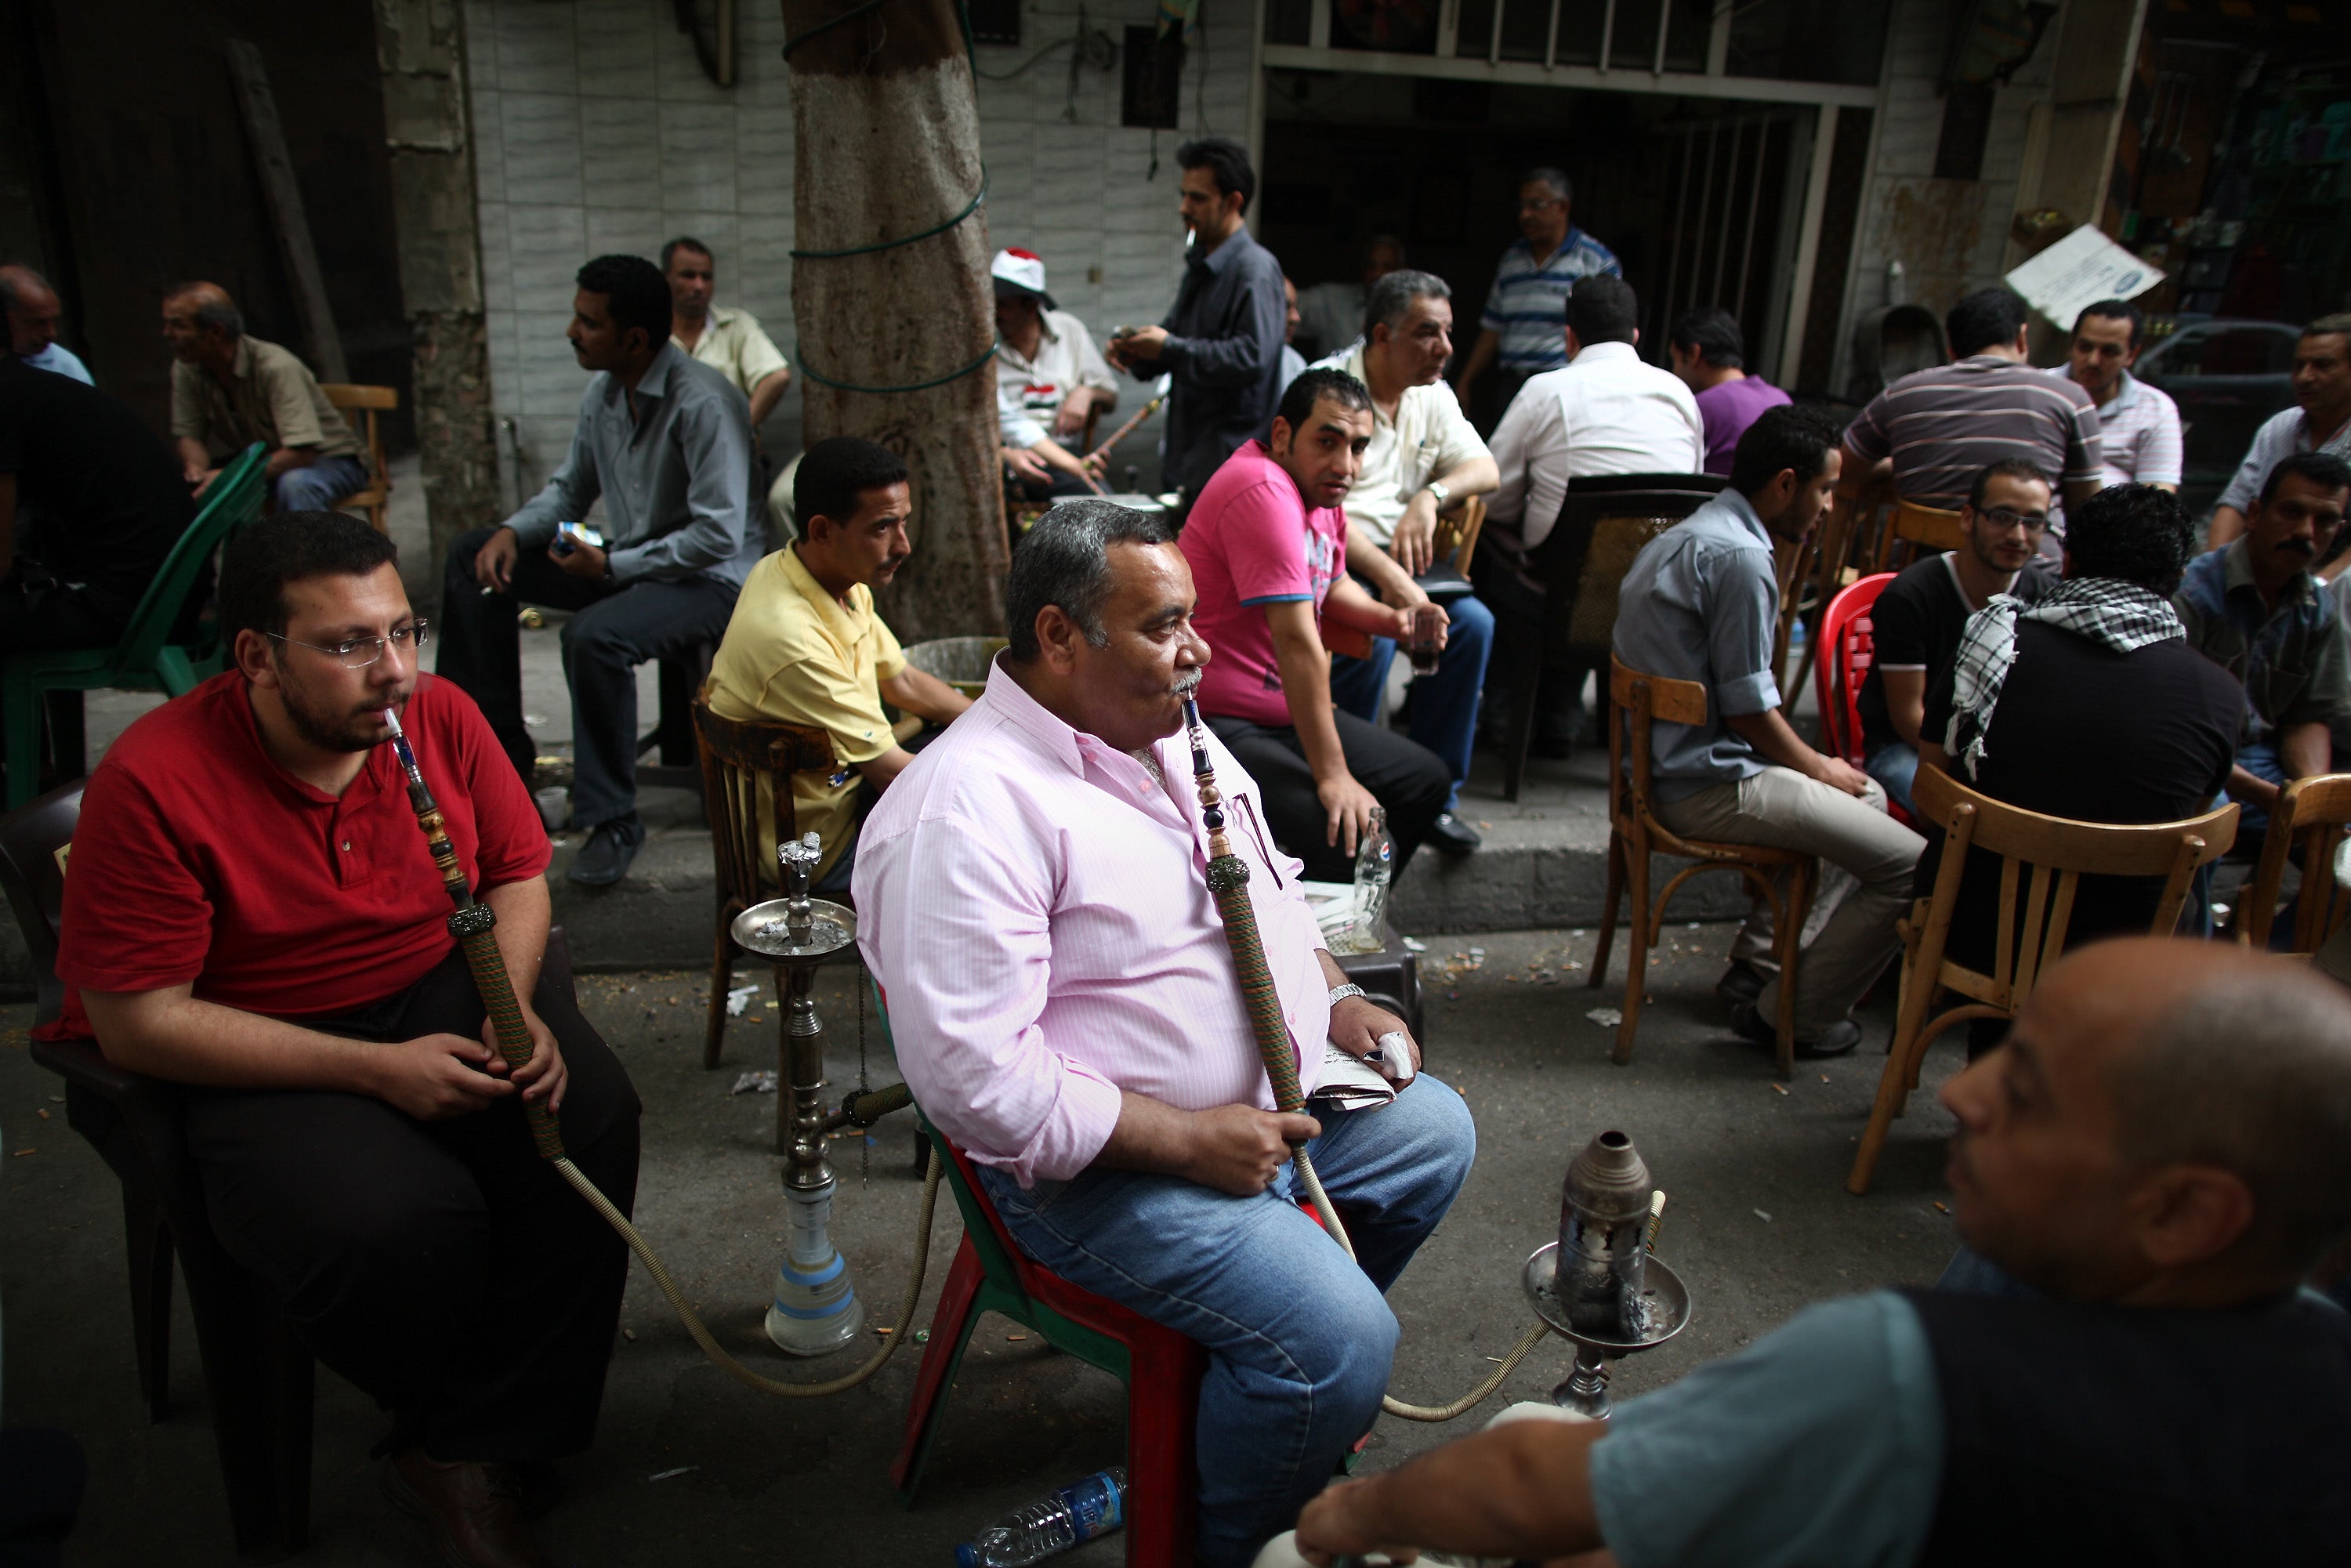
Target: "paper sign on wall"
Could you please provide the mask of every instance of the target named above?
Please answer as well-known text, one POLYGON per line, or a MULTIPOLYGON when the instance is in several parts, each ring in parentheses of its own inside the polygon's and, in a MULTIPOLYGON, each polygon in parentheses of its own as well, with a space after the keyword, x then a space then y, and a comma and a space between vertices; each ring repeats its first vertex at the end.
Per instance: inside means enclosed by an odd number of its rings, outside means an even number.
POLYGON ((2108 238, 2094 225, 2085 224, 2006 275, 2004 281, 2038 312, 2061 328, 2070 329, 2084 308, 2107 298, 2131 299, 2161 283, 2168 274, 2108 238))

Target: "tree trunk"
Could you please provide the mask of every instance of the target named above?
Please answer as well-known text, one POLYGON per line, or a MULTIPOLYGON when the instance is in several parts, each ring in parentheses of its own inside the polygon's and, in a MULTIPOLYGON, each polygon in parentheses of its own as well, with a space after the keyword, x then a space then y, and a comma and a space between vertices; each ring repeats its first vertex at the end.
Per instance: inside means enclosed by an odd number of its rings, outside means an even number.
POLYGON ((403 296, 413 342, 414 416, 430 529, 429 556, 405 573, 436 597, 442 580, 440 564, 459 533, 496 522, 503 516, 494 434, 478 239, 478 220, 464 70, 463 10, 455 0, 374 0, 403 296))
POLYGON ((914 242, 840 257, 806 255, 882 244, 932 229, 967 209, 982 181, 976 97, 955 0, 891 0, 819 34, 814 30, 845 11, 843 0, 781 0, 788 36, 810 39, 789 52, 796 146, 794 305, 804 386, 803 437, 808 444, 842 434, 869 437, 904 456, 912 471, 914 553, 879 604, 902 641, 1001 632, 1008 549, 995 432, 994 317, 983 211, 914 242), (841 390, 819 378, 869 388, 914 387, 952 377, 920 390, 883 393, 841 390))

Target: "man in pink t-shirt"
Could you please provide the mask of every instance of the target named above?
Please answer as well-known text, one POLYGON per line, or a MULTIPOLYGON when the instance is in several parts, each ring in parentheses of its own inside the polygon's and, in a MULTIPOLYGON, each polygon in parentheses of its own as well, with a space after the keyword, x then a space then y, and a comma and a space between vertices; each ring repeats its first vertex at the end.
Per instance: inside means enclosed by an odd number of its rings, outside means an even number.
POLYGON ((1336 370, 1315 370, 1290 382, 1266 441, 1245 444, 1209 479, 1193 506, 1178 542, 1193 571, 1197 601, 1192 622, 1215 654, 1203 670, 1198 703, 1213 729, 1257 780, 1276 840, 1319 881, 1352 881, 1356 846, 1375 806, 1384 810, 1399 871, 1447 805, 1452 780, 1443 759, 1406 737, 1335 708, 1330 694, 1329 655, 1318 621, 1343 632, 1411 640, 1413 612, 1386 608, 1344 572, 1347 525, 1343 507, 1374 428, 1370 393, 1357 378, 1336 370))

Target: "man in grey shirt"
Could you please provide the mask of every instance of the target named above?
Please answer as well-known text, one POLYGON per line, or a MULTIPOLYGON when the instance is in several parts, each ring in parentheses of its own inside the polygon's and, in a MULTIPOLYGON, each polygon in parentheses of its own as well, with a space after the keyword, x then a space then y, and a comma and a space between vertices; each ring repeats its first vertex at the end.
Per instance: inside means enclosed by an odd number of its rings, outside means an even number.
POLYGON ((1878 1291, 1813 1305, 1749 1349, 1618 1406, 1607 1423, 1562 1421, 1555 1406, 1513 1407, 1488 1429, 1368 1479, 1335 1482, 1259 1561, 1259 1568, 1412 1546, 1482 1563, 1568 1558, 1603 1547, 1622 1568, 1891 1568, 1916 1563, 2319 1563, 2351 1558, 2351 1514, 2340 1479, 2351 1455, 2351 1319, 2297 1286, 2351 1223, 2350 1003, 2325 974, 2219 944, 2137 937, 2068 954, 2034 988, 2005 1046, 1949 1080, 1937 1096, 1959 1124, 1948 1170, 1959 1237, 1988 1263, 1932 1291, 1878 1291))
POLYGON ((1288 306, 1280 263, 1248 233, 1243 218, 1256 182, 1243 148, 1228 139, 1212 137, 1183 144, 1176 154, 1182 172, 1179 209, 1193 241, 1176 300, 1164 324, 1113 337, 1105 350, 1112 364, 1146 381, 1166 373, 1172 377, 1163 448, 1162 486, 1182 493, 1183 510, 1240 444, 1266 434, 1282 390, 1281 350, 1286 339, 1288 306))
POLYGON ((2295 350, 2292 381, 2296 405, 2273 415, 2258 429, 2239 468, 2218 500, 2210 523, 2208 548, 2217 550, 2242 537, 2260 495, 2280 462, 2293 454, 2316 452, 2351 459, 2351 313, 2336 313, 2314 319, 2304 330, 2295 350))
POLYGON ((643 257, 608 255, 580 268, 569 337, 580 365, 591 371, 569 453, 543 491, 496 528, 469 531, 455 541, 447 562, 437 672, 475 696, 527 784, 532 779, 536 748, 523 724, 517 608, 518 601, 573 612, 561 634, 564 665, 571 695, 574 744, 573 823, 591 831, 567 874, 575 882, 599 886, 619 881, 644 838, 633 789, 638 721, 634 666, 719 641, 764 540, 748 526, 752 448, 747 399, 722 372, 695 361, 671 342, 672 294, 662 272, 643 257), (606 508, 601 546, 558 529, 580 519, 601 497, 606 508))
MULTIPOLYGON (((1796 1055, 1818 1057, 1851 1051, 1861 1033, 1847 1015, 1897 947, 1894 923, 1910 902, 1912 873, 1925 840, 1887 816, 1883 789, 1857 769, 1805 744, 1782 716, 1772 658, 1779 603, 1772 538, 1800 539, 1814 524, 1839 479, 1838 433, 1805 409, 1769 409, 1743 434, 1722 494, 1646 546, 1623 581, 1614 637, 1614 657, 1640 673, 1705 684, 1709 721, 1698 727, 1657 722, 1653 728, 1655 810, 1667 828, 1684 838, 1793 849, 1842 866, 1859 881, 1802 954, 1794 1013, 1796 1055)), ((1718 993, 1732 1004, 1733 1029, 1754 1043, 1772 1044, 1778 998, 1770 902, 1757 897, 1718 993)))

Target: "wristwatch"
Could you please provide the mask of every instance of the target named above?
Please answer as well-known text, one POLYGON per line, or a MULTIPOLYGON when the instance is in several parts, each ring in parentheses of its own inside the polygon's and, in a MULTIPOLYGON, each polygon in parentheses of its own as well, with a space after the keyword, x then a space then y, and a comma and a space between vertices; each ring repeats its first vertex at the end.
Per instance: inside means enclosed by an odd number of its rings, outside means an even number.
POLYGON ((1367 995, 1362 986, 1352 983, 1346 983, 1332 988, 1329 993, 1328 1001, 1331 1006, 1349 998, 1361 998, 1367 995))
POLYGON ((1441 482, 1432 479, 1422 487, 1435 497, 1437 510, 1442 511, 1449 502, 1449 489, 1441 482))

